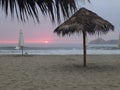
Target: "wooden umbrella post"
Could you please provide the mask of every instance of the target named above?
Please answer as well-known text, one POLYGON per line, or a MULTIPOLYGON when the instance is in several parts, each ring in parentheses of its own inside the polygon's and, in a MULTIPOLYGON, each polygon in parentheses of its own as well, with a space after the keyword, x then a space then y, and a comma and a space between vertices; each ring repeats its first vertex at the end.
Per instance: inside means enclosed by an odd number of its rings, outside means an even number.
POLYGON ((83 31, 83 52, 84 56, 83 57, 84 67, 86 67, 86 33, 87 32, 83 31))

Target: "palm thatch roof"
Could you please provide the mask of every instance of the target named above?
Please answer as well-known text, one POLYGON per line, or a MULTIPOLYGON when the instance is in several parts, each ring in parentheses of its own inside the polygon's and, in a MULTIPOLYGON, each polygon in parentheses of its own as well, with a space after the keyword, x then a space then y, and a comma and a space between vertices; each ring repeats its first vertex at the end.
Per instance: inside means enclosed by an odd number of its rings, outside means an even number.
POLYGON ((59 35, 63 35, 63 36, 67 34, 68 35, 72 34, 73 33, 80 33, 84 31, 89 34, 100 34, 104 33, 104 34, 108 32, 110 30, 112 30, 113 32, 114 28, 114 27, 111 23, 97 15, 97 14, 85 8, 82 8, 80 9, 74 14, 66 21, 55 29, 54 32, 58 34, 59 35))

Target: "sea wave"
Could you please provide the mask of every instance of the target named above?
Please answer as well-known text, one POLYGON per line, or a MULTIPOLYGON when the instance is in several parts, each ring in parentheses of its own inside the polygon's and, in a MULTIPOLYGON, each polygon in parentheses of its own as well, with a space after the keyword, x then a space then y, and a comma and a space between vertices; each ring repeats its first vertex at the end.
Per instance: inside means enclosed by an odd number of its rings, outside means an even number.
MULTIPOLYGON (((28 55, 81 55, 83 54, 83 50, 82 46, 74 47, 75 46, 69 47, 62 47, 58 46, 60 47, 55 46, 57 47, 51 46, 53 47, 24 47, 23 53, 25 54, 28 55)), ((93 55, 91 54, 95 55, 98 54, 96 55, 103 54, 120 54, 120 48, 117 47, 117 45, 89 45, 87 48, 87 54, 89 55, 93 55)), ((20 54, 23 52, 19 49, 15 49, 14 47, 6 47, 2 48, 1 46, 0 51, 0 55, 9 55, 16 54, 14 55, 19 54, 20 54)))

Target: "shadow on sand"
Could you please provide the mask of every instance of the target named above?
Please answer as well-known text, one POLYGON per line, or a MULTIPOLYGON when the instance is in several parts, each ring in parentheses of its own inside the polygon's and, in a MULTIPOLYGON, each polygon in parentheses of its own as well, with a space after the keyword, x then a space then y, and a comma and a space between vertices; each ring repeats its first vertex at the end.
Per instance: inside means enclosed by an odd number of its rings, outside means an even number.
POLYGON ((70 64, 56 65, 51 66, 48 68, 54 71, 67 72, 75 72, 73 73, 78 72, 111 72, 118 71, 119 73, 120 69, 120 64, 114 64, 110 65, 106 63, 106 65, 104 64, 105 65, 93 63, 88 63, 86 67, 83 67, 83 65, 77 64, 70 64))

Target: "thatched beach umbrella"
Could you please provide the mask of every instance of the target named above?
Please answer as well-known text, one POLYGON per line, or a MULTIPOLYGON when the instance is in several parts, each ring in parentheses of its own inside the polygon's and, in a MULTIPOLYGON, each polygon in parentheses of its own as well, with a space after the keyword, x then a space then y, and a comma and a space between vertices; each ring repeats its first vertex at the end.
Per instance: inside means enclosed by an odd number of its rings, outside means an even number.
POLYGON ((84 55, 84 66, 86 66, 86 35, 89 34, 93 35, 94 34, 105 34, 109 31, 112 30, 112 31, 114 30, 114 26, 111 23, 97 15, 97 14, 85 8, 81 8, 66 21, 55 29, 54 32, 58 34, 58 35, 62 35, 62 36, 66 35, 70 35, 74 33, 83 33, 83 43, 84 53, 83 51, 84 55))

